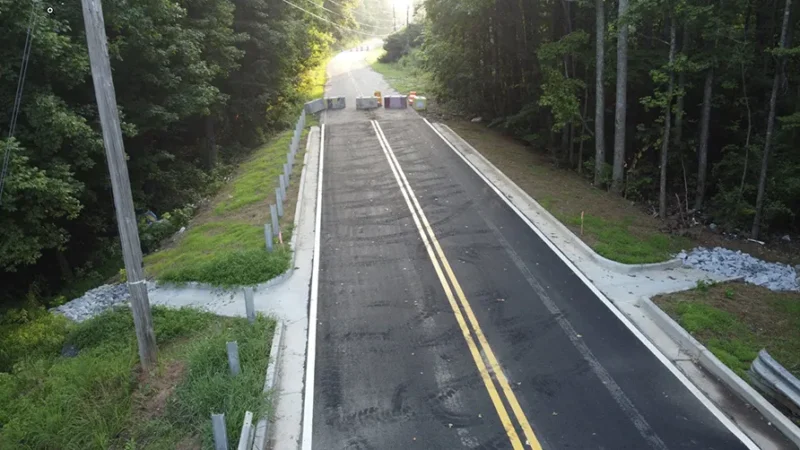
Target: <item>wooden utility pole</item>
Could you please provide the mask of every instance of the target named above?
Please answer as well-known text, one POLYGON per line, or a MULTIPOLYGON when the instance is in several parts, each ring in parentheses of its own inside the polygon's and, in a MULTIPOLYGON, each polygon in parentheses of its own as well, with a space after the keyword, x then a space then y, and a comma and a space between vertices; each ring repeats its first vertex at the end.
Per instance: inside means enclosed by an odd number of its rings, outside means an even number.
POLYGON ((396 7, 393 3, 393 31, 395 32, 397 31, 396 18, 396 7))
POLYGON ((406 27, 410 26, 409 25, 410 17, 410 11, 411 7, 409 4, 407 7, 406 23, 406 27))
POLYGON ((154 368, 157 362, 157 349, 146 285, 143 275, 141 250, 122 138, 119 117, 110 65, 101 0, 82 0, 82 6, 93 81, 111 181, 118 226, 131 301, 141 365, 146 370, 154 368))

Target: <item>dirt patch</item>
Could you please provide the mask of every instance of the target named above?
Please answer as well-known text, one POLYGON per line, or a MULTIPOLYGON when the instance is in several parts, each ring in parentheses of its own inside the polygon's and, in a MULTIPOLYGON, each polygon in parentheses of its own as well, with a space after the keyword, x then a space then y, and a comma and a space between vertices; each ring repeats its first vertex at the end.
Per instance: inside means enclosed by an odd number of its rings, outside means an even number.
POLYGON ((154 374, 139 373, 138 382, 139 387, 133 396, 133 404, 136 411, 137 420, 147 421, 162 416, 168 401, 177 386, 184 378, 186 371, 186 365, 184 361, 174 360, 168 362, 166 366, 160 369, 154 374))
POLYGON ((196 435, 186 437, 179 442, 176 446, 176 450, 197 450, 202 448, 200 437, 196 435))

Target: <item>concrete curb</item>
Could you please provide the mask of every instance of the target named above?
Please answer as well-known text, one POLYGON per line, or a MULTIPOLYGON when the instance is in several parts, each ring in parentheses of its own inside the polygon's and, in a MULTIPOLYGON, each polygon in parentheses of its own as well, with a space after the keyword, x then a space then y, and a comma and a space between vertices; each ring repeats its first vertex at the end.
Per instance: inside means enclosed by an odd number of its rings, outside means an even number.
MULTIPOLYGON (((274 397, 274 391, 280 374, 278 370, 281 358, 281 354, 283 346, 283 334, 284 326, 282 322, 278 321, 276 326, 270 353, 270 360, 267 367, 263 392, 269 399, 272 404, 274 397)), ((252 450, 266 450, 270 435, 269 417, 261 417, 256 424, 252 450)))
MULTIPOLYGON (((299 183, 298 200, 295 209, 295 214, 293 224, 296 230, 298 226, 301 207, 302 207, 308 157, 312 142, 312 136, 316 135, 319 140, 319 126, 312 126, 307 136, 307 143, 299 183)), ((241 288, 241 286, 233 288, 223 288, 205 283, 196 282, 178 283, 154 281, 147 281, 147 289, 150 290, 161 288, 179 288, 186 287, 207 290, 214 292, 234 292, 241 288)), ((291 276, 294 271, 296 259, 296 253, 295 248, 296 244, 297 234, 293 233, 289 243, 289 248, 291 252, 290 266, 287 271, 263 283, 258 284, 253 287, 256 291, 268 289, 280 284, 287 280, 291 276)))
MULTIPOLYGON (((446 125, 441 123, 432 124, 452 143, 459 143, 453 146, 460 151, 459 147, 469 149, 471 155, 481 159, 484 164, 492 169, 493 175, 513 187, 516 196, 524 199, 529 205, 535 209, 538 215, 549 223, 570 239, 587 257, 603 267, 619 273, 634 273, 652 270, 660 270, 679 267, 683 264, 680 259, 673 259, 663 262, 647 264, 625 264, 610 260, 598 254, 567 227, 550 213, 479 152, 465 140, 446 125)), ((506 194, 510 201, 520 208, 514 196, 506 194)), ((533 217, 529 217, 533 221, 537 220, 533 217)))
POLYGON ((662 331, 668 335, 687 354, 696 362, 715 376, 740 398, 755 408, 778 430, 800 448, 800 429, 751 386, 726 366, 710 351, 694 338, 667 314, 648 298, 642 297, 636 302, 640 307, 662 331))

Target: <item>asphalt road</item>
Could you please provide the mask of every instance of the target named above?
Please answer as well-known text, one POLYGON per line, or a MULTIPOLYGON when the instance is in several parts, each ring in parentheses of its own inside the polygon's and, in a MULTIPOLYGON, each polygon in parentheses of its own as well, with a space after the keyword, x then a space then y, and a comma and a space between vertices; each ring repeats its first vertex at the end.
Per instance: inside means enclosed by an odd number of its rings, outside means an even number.
POLYGON ((351 110, 327 113, 325 130, 312 437, 313 449, 485 449, 528 448, 561 449, 738 449, 746 447, 699 401, 528 226, 473 172, 423 120, 408 111, 359 112, 351 110))

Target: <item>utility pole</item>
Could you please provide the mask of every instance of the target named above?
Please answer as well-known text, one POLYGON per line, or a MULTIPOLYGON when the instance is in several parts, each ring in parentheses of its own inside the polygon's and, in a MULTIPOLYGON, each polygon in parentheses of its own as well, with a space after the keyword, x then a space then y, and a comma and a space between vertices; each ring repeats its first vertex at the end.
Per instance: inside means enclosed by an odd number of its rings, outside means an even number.
POLYGON ((125 157, 118 111, 112 77, 101 0, 82 0, 82 7, 93 81, 112 187, 118 227, 129 289, 141 365, 145 371, 154 368, 157 362, 157 349, 146 285, 143 278, 142 259, 137 223, 134 211, 129 177, 125 157))
POLYGON ((411 6, 409 5, 407 5, 406 26, 407 27, 409 26, 410 16, 410 12, 411 6))
POLYGON ((393 3, 393 31, 395 32, 397 31, 396 18, 396 7, 393 3))

